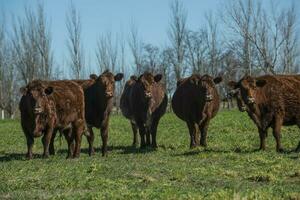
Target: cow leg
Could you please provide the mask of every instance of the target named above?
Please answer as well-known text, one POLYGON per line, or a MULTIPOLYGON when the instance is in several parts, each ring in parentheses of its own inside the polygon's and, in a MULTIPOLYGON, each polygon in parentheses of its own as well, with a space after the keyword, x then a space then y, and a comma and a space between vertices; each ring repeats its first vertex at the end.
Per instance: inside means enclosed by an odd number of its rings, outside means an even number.
POLYGON ((264 130, 259 128, 258 132, 259 131, 260 142, 260 146, 259 150, 265 150, 266 149, 266 145, 265 141, 267 134, 267 130, 264 130))
POLYGON ((146 127, 146 146, 150 146, 151 144, 151 135, 150 128, 148 127, 146 127))
POLYGON ((131 145, 136 146, 138 145, 138 134, 137 136, 138 132, 137 125, 135 123, 131 122, 132 129, 133 133, 133 144, 131 145))
POLYGON ((78 158, 80 155, 80 149, 82 136, 85 128, 85 124, 83 123, 86 123, 82 120, 80 119, 76 121, 73 125, 74 129, 73 130, 72 128, 73 132, 72 134, 75 139, 75 147, 73 155, 74 158, 78 158))
POLYGON ((191 139, 190 144, 190 148, 194 148, 197 146, 196 139, 197 141, 196 137, 197 133, 196 134, 197 129, 196 128, 195 123, 191 122, 187 122, 187 125, 189 130, 190 136, 190 141, 191 139))
POLYGON ((89 144, 89 156, 94 155, 95 153, 94 146, 93 148, 94 138, 94 134, 93 130, 91 126, 88 126, 88 130, 89 134, 85 137, 87 137, 87 140, 89 144))
POLYGON ((280 132, 282 124, 282 119, 276 118, 275 117, 275 122, 273 128, 273 135, 276 141, 276 151, 279 152, 283 152, 283 150, 281 145, 280 136, 281 138, 280 132))
POLYGON ((209 122, 209 120, 207 120, 203 122, 199 127, 201 135, 200 141, 200 145, 204 147, 207 147, 207 133, 209 122))
POLYGON ((153 148, 157 148, 158 147, 157 144, 156 139, 157 129, 159 121, 159 119, 154 119, 152 122, 151 126, 151 130, 152 142, 151 144, 153 148))
POLYGON ((43 156, 44 158, 48 158, 49 156, 49 146, 53 131, 53 128, 48 128, 48 129, 45 133, 45 134, 42 139, 44 150, 43 156))
POLYGON ((67 158, 72 158, 74 150, 74 145, 73 140, 74 142, 74 137, 72 133, 72 129, 65 129, 67 130, 63 130, 63 133, 66 140, 68 144, 68 154, 66 158, 69 159, 67 158))
POLYGON ((107 156, 107 151, 108 135, 108 120, 109 122, 108 118, 103 124, 101 128, 101 132, 102 144, 102 156, 107 156))
POLYGON ((34 143, 34 139, 30 134, 26 134, 27 146, 27 151, 26 158, 28 159, 32 159, 33 155, 32 152, 32 148, 34 143))
POLYGON ((145 135, 146 133, 145 126, 143 125, 139 127, 139 131, 141 140, 141 143, 140 148, 145 148, 146 145, 145 140, 145 135))
POLYGON ((57 129, 54 129, 51 139, 49 147, 49 151, 50 155, 55 155, 54 141, 57 133, 57 129))

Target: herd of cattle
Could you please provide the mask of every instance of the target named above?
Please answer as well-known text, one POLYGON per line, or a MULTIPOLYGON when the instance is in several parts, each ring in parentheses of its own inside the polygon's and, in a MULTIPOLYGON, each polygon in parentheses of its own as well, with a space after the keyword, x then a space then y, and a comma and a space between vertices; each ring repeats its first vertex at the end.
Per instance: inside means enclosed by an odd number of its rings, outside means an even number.
MULTIPOLYGON (((26 157, 32 159, 32 149, 35 137, 43 136, 42 140, 44 150, 43 157, 55 154, 54 141, 57 131, 64 135, 68 144, 68 158, 79 157, 82 135, 86 135, 89 145, 89 156, 95 153, 93 145, 94 139, 93 127, 100 129, 102 141, 102 156, 107 155, 109 117, 113 107, 113 99, 116 81, 122 80, 124 74, 120 73, 115 75, 109 71, 105 71, 99 76, 92 74, 88 80, 67 80, 51 81, 35 80, 20 89, 22 96, 19 105, 22 129, 26 137, 28 150, 26 157)), ((283 151, 280 140, 281 125, 300 125, 300 75, 266 75, 259 77, 244 76, 239 82, 230 81, 227 85, 232 89, 229 93, 236 99, 239 111, 246 111, 258 128, 260 140, 260 149, 265 150, 265 140, 268 128, 271 127, 276 141, 276 150, 279 152, 283 151)), ((120 101, 121 112, 131 123, 133 134, 133 145, 138 145, 138 132, 140 136, 140 148, 148 147, 157 148, 156 134, 159 121, 166 111, 168 100, 165 90, 161 81, 163 75, 146 72, 138 77, 132 75, 126 83, 120 101)), ((189 77, 177 81, 177 87, 172 99, 172 108, 177 117, 186 122, 190 136, 190 147, 207 146, 207 132, 210 120, 218 113, 220 101, 216 85, 222 81, 221 77, 213 77, 205 75, 194 74, 189 77)), ((295 151, 300 151, 300 141, 295 151)))

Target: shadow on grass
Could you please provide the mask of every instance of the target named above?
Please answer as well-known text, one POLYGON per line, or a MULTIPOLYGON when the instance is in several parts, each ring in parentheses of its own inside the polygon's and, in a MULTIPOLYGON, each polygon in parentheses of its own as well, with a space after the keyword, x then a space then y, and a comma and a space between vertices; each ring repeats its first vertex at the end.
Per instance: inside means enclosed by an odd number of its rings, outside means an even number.
MULTIPOLYGON (((0 162, 8 162, 18 160, 24 160, 24 161, 28 160, 25 156, 25 154, 17 153, 5 153, 4 156, 0 156, 0 162)), ((34 154, 32 159, 41 159, 43 158, 42 155, 38 154, 34 154)))
MULTIPOLYGON (((108 152, 115 151, 122 151, 118 153, 121 154, 144 154, 156 151, 156 149, 155 148, 147 147, 143 149, 137 148, 139 147, 131 146, 118 145, 116 146, 108 146, 108 152)), ((67 149, 58 149, 56 153, 60 155, 64 154, 67 155, 68 151, 67 149)), ((82 148, 81 151, 81 153, 85 154, 89 154, 89 149, 87 148, 82 148)), ((93 149, 95 149, 95 154, 101 153, 101 149, 102 148, 98 147, 93 149)))
POLYGON ((141 148, 133 146, 126 146, 120 145, 118 146, 112 146, 111 145, 110 150, 121 150, 120 154, 144 154, 156 151, 156 149, 151 147, 146 147, 141 149, 141 148))

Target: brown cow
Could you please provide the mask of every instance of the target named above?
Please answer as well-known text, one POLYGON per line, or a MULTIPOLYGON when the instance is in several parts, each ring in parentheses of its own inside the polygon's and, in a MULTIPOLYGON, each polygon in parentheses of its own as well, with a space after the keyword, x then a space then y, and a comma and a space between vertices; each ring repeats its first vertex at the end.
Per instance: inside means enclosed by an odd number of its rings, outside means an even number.
MULTIPOLYGON (((234 90, 238 90, 241 98, 238 101, 242 104, 246 105, 245 109, 250 117, 254 122, 258 128, 260 139, 260 150, 265 150, 265 139, 267 135, 267 131, 270 126, 273 130, 273 135, 276 140, 276 149, 279 153, 283 151, 280 140, 280 136, 281 126, 298 125, 300 128, 300 94, 299 90, 300 84, 300 75, 267 75, 255 78, 250 76, 245 76, 238 82, 231 81, 229 84, 234 90)), ((300 141, 296 150, 296 151, 300 151, 300 141)))
POLYGON ((21 125, 27 140, 28 151, 26 157, 30 159, 32 158, 32 147, 34 142, 34 138, 43 135, 43 142, 44 150, 43 157, 49 157, 49 145, 53 132, 60 130, 64 132, 68 143, 68 158, 75 157, 79 157, 81 140, 82 135, 85 129, 84 106, 84 94, 82 88, 76 83, 69 81, 48 81, 34 80, 20 90, 23 95, 19 103, 19 107, 21 114, 21 125), (75 138, 75 151, 73 151, 72 143, 75 138))
POLYGON ((211 76, 207 75, 202 76, 202 77, 198 74, 194 74, 189 77, 178 81, 177 84, 177 88, 173 96, 172 101, 172 108, 177 117, 178 117, 187 123, 190 135, 190 147, 193 148, 199 145, 199 130, 201 134, 200 141, 200 146, 207 146, 206 138, 207 136, 207 131, 209 124, 210 120, 216 115, 219 109, 219 96, 217 91, 215 85, 222 81, 222 77, 217 77, 213 79, 211 76))
POLYGON ((133 145, 137 145, 137 132, 138 130, 140 135, 141 141, 141 148, 151 145, 153 148, 157 148, 156 136, 157 132, 157 127, 160 119, 166 111, 168 99, 164 88, 160 82, 162 75, 160 74, 153 76, 153 74, 148 72, 144 72, 139 78, 132 76, 125 86, 121 97, 120 104, 121 110, 124 116, 130 120, 131 122, 133 133, 134 134, 133 145))
POLYGON ((103 145, 102 146, 102 156, 108 155, 107 154, 108 130, 109 120, 110 114, 112 110, 113 106, 113 99, 115 88, 115 82, 122 80, 124 74, 120 73, 115 75, 112 73, 106 70, 100 76, 94 75, 95 74, 90 75, 91 80, 73 80, 83 87, 84 91, 85 101, 85 116, 89 134, 87 137, 89 144, 89 155, 94 154, 94 149, 93 145, 94 139, 94 134, 92 129, 93 127, 100 128, 102 141, 103 145))

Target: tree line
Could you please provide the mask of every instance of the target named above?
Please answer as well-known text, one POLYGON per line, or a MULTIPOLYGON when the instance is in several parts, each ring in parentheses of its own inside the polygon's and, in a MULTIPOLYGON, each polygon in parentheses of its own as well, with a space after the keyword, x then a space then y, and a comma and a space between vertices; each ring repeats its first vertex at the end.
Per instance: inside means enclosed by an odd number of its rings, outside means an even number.
MULTIPOLYGON (((116 98, 115 102, 117 108, 122 89, 126 80, 132 73, 137 75, 145 71, 156 73, 162 73, 168 96, 171 97, 176 85, 176 80, 194 73, 209 74, 213 76, 222 75, 225 83, 230 79, 236 80, 245 74, 253 75, 272 74, 290 74, 299 72, 300 54, 300 47, 298 37, 298 15, 293 4, 288 7, 280 7, 274 1, 270 1, 267 7, 258 0, 245 0, 225 1, 221 11, 216 14, 209 12, 205 14, 205 22, 196 29, 188 26, 188 13, 181 0, 170 1, 170 14, 167 32, 168 40, 166 46, 158 46, 142 41, 137 24, 131 23, 129 33, 118 35, 110 32, 102 33, 98 39, 96 47, 94 51, 99 73, 107 69, 113 72, 125 72, 125 78, 116 88, 116 98), (132 60, 128 61, 127 55, 132 54, 132 60)), ((79 10, 72 3, 66 13, 66 29, 67 33, 66 46, 68 53, 67 62, 68 72, 64 72, 61 66, 55 65, 54 50, 52 46, 52 37, 50 24, 43 5, 39 4, 34 8, 24 8, 24 16, 14 16, 12 22, 12 30, 8 30, 9 24, 2 19, 0 26, 0 102, 1 116, 13 118, 16 114, 18 106, 19 96, 18 88, 35 79, 51 80, 68 78, 79 79, 88 77, 91 70, 91 60, 84 50, 82 38, 82 24, 79 10)), ((221 95, 225 95, 227 89, 225 84, 220 89, 221 95)))

